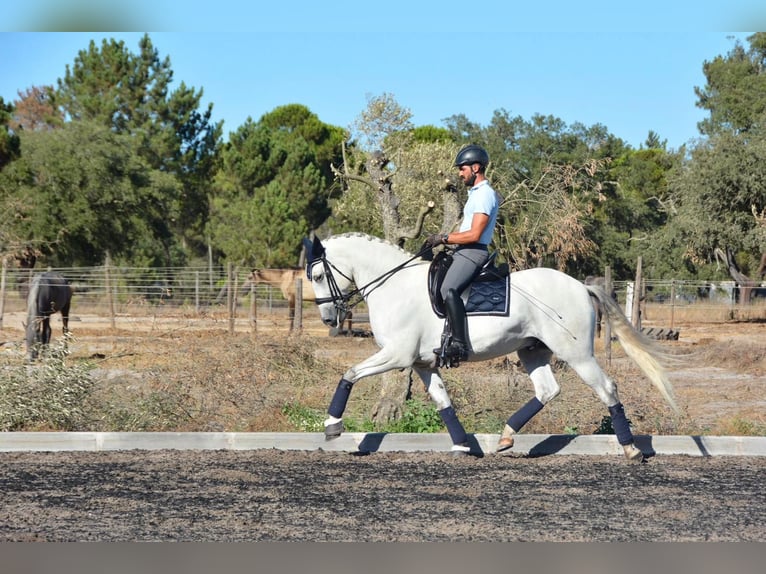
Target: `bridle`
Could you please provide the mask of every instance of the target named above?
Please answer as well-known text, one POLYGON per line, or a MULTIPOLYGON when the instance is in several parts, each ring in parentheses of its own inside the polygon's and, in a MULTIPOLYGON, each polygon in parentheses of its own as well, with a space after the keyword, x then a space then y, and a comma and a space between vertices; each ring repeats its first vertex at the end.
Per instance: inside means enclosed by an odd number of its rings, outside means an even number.
POLYGON ((330 291, 330 297, 316 297, 314 302, 318 305, 329 303, 333 303, 338 315, 338 324, 341 323, 351 309, 360 303, 373 291, 385 283, 389 278, 415 260, 419 258, 432 248, 425 244, 417 254, 391 269, 385 272, 371 281, 344 294, 338 285, 333 270, 352 284, 354 279, 345 274, 327 259, 324 252, 318 257, 307 263, 306 270, 307 278, 311 283, 313 275, 311 271, 315 265, 321 262, 330 291))

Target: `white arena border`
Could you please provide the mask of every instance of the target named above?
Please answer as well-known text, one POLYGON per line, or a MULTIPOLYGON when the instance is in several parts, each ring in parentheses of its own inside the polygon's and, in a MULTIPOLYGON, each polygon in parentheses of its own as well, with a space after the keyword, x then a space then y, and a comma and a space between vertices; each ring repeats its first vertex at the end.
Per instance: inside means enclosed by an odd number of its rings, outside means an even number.
MULTIPOLYGON (((262 449, 347 452, 353 453, 382 452, 450 452, 451 443, 447 433, 360 433, 348 432, 333 440, 326 441, 323 433, 172 432, 2 432, 0 436, 0 452, 118 451, 127 450, 252 450, 262 449)), ((647 455, 732 456, 766 456, 766 437, 730 436, 636 435, 636 445, 647 455)), ((502 453, 532 456, 557 455, 622 455, 623 450, 613 435, 560 435, 520 434, 515 437, 515 447, 502 453)), ((499 434, 474 434, 469 436, 472 454, 494 454, 499 434)))

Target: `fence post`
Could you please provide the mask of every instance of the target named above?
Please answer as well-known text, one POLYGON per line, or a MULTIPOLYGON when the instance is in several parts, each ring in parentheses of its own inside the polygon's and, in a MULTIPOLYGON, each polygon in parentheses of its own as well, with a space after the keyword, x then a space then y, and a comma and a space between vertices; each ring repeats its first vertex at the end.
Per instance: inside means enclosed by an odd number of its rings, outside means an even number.
POLYGON ((300 332, 302 329, 302 303, 303 299, 302 294, 302 285, 303 281, 300 276, 295 279, 295 305, 294 322, 293 327, 296 332, 300 332))
MULTIPOLYGON (((609 320, 603 321, 604 325, 604 343, 607 365, 611 366, 611 356, 612 358, 611 349, 611 326, 609 320)), ((612 287, 611 270, 610 266, 606 266, 605 269, 604 278, 605 290, 608 297, 611 297, 613 289, 612 287)))
POLYGON ((115 330, 115 316, 113 296, 110 278, 110 265, 111 265, 109 252, 107 253, 105 263, 105 285, 110 321, 111 330, 115 330))
POLYGON ((641 321, 640 312, 641 294, 642 290, 641 286, 642 280, 642 258, 640 255, 637 260, 635 283, 633 291, 632 311, 632 315, 631 317, 633 326, 639 331, 641 328, 641 321))
POLYGON ((200 280, 199 271, 195 271, 195 311, 198 315, 200 311, 200 280))
POLYGON ((252 332, 254 335, 257 331, 257 309, 256 286, 255 281, 251 279, 250 284, 250 323, 252 332))
POLYGON ((675 303, 676 295, 675 284, 675 280, 671 280, 671 291, 670 295, 671 301, 671 310, 670 327, 671 332, 674 325, 674 317, 675 303))
POLYGON ((2 273, 0 277, 0 329, 4 328, 3 327, 4 309, 6 293, 6 284, 7 266, 7 262, 4 257, 2 260, 2 273))
POLYGON ((227 284, 227 304, 229 315, 229 333, 234 333, 235 322, 234 307, 233 275, 233 264, 229 261, 227 268, 228 277, 227 284))

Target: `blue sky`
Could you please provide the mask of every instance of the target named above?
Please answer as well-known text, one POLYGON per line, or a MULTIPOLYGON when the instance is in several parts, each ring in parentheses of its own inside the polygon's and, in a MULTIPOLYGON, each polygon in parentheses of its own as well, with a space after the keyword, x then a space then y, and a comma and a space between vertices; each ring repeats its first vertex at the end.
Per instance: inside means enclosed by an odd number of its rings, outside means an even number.
POLYGON ((175 81, 204 91, 204 103, 213 102, 214 120, 223 120, 225 137, 250 117, 256 120, 279 105, 303 103, 324 122, 347 128, 365 107, 369 97, 389 93, 412 112, 415 125, 443 125, 444 119, 457 113, 485 126, 498 108, 527 119, 538 113, 588 125, 599 124, 637 148, 652 129, 674 149, 699 136, 696 125, 706 114, 695 106, 694 86, 704 86, 703 62, 728 53, 737 37, 744 45, 749 33, 737 29, 757 29, 766 11, 748 0, 725 9, 700 9, 698 3, 646 0, 639 8, 614 8, 611 2, 570 3, 540 2, 531 7, 510 0, 469 12, 465 2, 445 1, 433 6, 391 1, 382 12, 379 4, 280 2, 262 11, 254 5, 220 0, 214 14, 202 8, 214 3, 188 2, 186 11, 174 13, 162 9, 149 13, 152 3, 145 1, 103 3, 114 8, 101 16, 94 0, 75 0, 67 4, 81 7, 89 18, 79 28, 118 29, 112 32, 53 33, 33 30, 71 29, 50 8, 60 5, 50 0, 31 0, 5 8, 5 32, 0 34, 0 94, 7 102, 17 98, 17 92, 35 85, 53 85, 91 39, 119 38, 136 54, 141 32, 123 32, 121 28, 147 30, 160 55, 170 57, 175 81))

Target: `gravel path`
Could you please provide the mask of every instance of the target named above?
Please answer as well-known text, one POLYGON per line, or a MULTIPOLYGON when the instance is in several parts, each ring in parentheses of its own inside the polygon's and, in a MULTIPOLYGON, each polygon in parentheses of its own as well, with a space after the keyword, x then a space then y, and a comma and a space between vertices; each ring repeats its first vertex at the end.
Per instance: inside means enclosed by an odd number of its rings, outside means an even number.
POLYGON ((395 541, 399 542, 450 541, 766 541, 766 457, 708 457, 656 456, 641 465, 631 464, 618 456, 515 456, 455 457, 447 453, 377 453, 362 455, 343 452, 262 450, 244 451, 160 451, 0 453, 0 541, 395 541))

